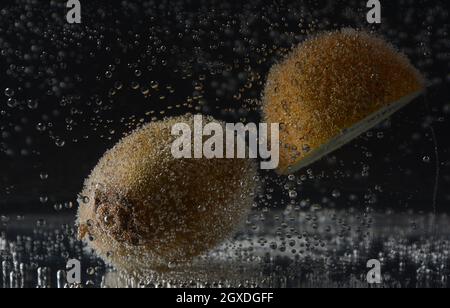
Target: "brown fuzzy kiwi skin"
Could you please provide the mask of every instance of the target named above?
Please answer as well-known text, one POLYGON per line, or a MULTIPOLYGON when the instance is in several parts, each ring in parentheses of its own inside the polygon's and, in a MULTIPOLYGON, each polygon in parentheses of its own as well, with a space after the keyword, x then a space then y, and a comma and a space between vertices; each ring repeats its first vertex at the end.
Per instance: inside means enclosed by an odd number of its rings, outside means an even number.
POLYGON ((412 93, 423 91, 426 83, 419 72, 413 67, 405 56, 400 53, 391 45, 379 37, 359 30, 345 29, 319 34, 307 40, 295 48, 283 61, 272 68, 268 76, 263 96, 263 119, 269 123, 280 123, 280 161, 278 172, 282 174, 290 173, 289 169, 318 148, 368 116, 412 93))
MULTIPOLYGON (((257 175, 256 163, 250 160, 240 159, 174 159, 171 152, 171 146, 175 138, 171 134, 172 126, 177 123, 187 123, 193 126, 193 116, 187 115, 151 123, 135 131, 123 139, 103 156, 86 181, 82 195, 86 202, 80 202, 78 217, 79 235, 98 255, 118 269, 129 272, 142 273, 167 269, 170 263, 180 264, 188 262, 215 247, 234 234, 245 220, 253 202, 253 196, 257 188, 255 179, 257 175)), ((212 122, 212 118, 204 118, 204 122, 212 122)))

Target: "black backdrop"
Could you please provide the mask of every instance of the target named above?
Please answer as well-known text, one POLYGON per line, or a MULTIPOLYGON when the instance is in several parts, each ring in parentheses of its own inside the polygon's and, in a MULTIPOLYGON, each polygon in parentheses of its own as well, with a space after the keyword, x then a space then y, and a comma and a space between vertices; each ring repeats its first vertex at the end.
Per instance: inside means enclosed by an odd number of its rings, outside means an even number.
MULTIPOLYGON (((299 202, 304 199, 317 204, 332 198, 326 205, 342 207, 362 207, 433 210, 433 198, 437 188, 436 211, 449 211, 450 193, 448 118, 450 113, 448 15, 445 1, 383 1, 383 24, 369 27, 365 21, 365 1, 245 1, 109 1, 82 1, 82 25, 68 25, 65 21, 65 4, 59 1, 16 0, 0 3, 0 213, 53 212, 56 205, 75 201, 84 180, 104 152, 120 139, 122 134, 137 126, 140 120, 200 111, 227 121, 258 121, 260 117, 256 102, 260 97, 266 75, 272 64, 279 60, 289 47, 305 39, 305 24, 316 21, 311 32, 348 26, 373 29, 384 35, 409 56, 430 81, 428 93, 398 113, 389 121, 311 167, 310 173, 315 176, 298 187, 299 202), (135 81, 141 85, 136 91, 135 81), (362 175, 368 168, 369 176, 362 175)), ((283 206, 287 201, 284 185, 289 180, 269 174, 267 188, 272 190, 271 206, 283 206)), ((305 170, 296 175, 309 175, 305 170)))

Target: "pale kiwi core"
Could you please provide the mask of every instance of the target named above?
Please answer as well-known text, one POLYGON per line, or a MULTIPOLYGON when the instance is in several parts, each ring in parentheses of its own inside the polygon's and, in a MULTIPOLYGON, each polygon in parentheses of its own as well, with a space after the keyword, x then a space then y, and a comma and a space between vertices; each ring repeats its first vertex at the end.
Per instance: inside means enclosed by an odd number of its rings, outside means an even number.
POLYGON ((174 159, 170 148, 175 137, 171 135, 171 127, 177 123, 186 123, 193 126, 193 117, 189 115, 151 123, 137 130, 122 140, 101 159, 86 182, 82 195, 85 202, 80 204, 78 218, 79 234, 97 254, 120 270, 140 272, 163 269, 169 264, 190 262, 193 258, 201 255, 220 244, 234 233, 244 221, 253 203, 253 197, 256 187, 257 168, 254 162, 242 159, 174 159))
POLYGON ((307 40, 294 49, 283 61, 272 68, 268 77, 263 97, 263 115, 266 122, 273 123, 280 123, 280 163, 278 171, 283 174, 292 173, 310 164, 345 144, 382 121, 404 106, 422 93, 424 89, 424 80, 420 74, 410 63, 407 58, 379 37, 360 31, 348 29, 324 33, 307 40))

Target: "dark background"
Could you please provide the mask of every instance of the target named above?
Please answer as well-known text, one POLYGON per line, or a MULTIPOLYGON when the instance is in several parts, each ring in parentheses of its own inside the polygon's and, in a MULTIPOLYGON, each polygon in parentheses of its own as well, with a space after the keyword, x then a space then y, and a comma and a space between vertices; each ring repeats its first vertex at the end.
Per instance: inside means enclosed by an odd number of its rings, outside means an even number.
POLYGON ((3 0, 0 5, 0 214, 15 213, 74 211, 76 199, 85 178, 104 152, 118 141, 124 134, 144 122, 189 112, 202 112, 226 121, 260 121, 259 101, 268 70, 294 45, 302 41, 310 33, 344 27, 360 27, 379 32, 406 54, 428 79, 428 94, 415 101, 374 130, 298 174, 295 180, 277 177, 270 173, 262 174, 266 181, 265 193, 258 198, 259 206, 280 207, 290 202, 286 191, 295 189, 299 196, 292 201, 293 205, 307 207, 317 203, 323 206, 388 208, 443 212, 450 210, 449 131, 450 98, 449 87, 450 49, 447 1, 383 1, 383 19, 381 25, 369 26, 366 21, 366 1, 158 1, 82 1, 82 25, 69 25, 65 20, 65 1, 3 0))

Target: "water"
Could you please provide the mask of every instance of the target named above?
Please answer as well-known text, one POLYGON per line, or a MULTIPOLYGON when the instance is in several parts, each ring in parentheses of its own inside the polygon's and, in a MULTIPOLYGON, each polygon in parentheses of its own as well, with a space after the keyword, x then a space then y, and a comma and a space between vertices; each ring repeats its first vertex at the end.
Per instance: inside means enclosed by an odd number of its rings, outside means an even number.
MULTIPOLYGON (((49 219, 32 228, 20 228, 12 221, 2 227, 9 230, 0 237, 1 259, 1 287, 216 287, 374 287, 367 283, 367 260, 378 259, 382 265, 382 284, 375 287, 449 287, 450 261, 449 223, 450 219, 447 215, 423 215, 415 213, 362 213, 354 210, 350 216, 348 211, 324 211, 310 213, 278 213, 263 221, 256 217, 252 220, 250 229, 189 266, 169 266, 165 272, 141 278, 118 272, 106 265, 83 247, 74 237, 74 229, 70 217, 49 219), (82 284, 78 286, 68 286, 64 279, 66 260, 75 258, 82 261, 82 284), (315 222, 314 216, 321 217, 315 222)), ((35 220, 30 218, 23 224, 32 225, 35 220)))
POLYGON ((424 287, 449 287, 450 179, 450 144, 449 137, 450 91, 449 12, 445 1, 420 1, 406 0, 383 4, 383 19, 380 25, 367 25, 365 1, 284 1, 268 4, 255 0, 234 4, 223 1, 134 1, 82 3, 82 25, 68 25, 65 19, 65 3, 60 1, 4 0, 0 15, 0 288, 37 287, 424 287), (190 265, 168 264, 166 271, 141 278, 118 272, 100 259, 79 240, 74 223, 79 200, 83 182, 105 151, 110 148, 125 134, 145 123, 190 112, 214 116, 226 122, 258 122, 261 118, 261 95, 269 69, 310 34, 343 27, 364 28, 381 34, 409 57, 427 80, 427 93, 383 123, 309 168, 287 177, 261 171, 258 180, 261 186, 248 221, 237 236, 190 265), (67 285, 66 264, 71 258, 81 261, 81 285, 67 285), (367 262, 372 258, 381 262, 381 285, 367 284, 367 262))

